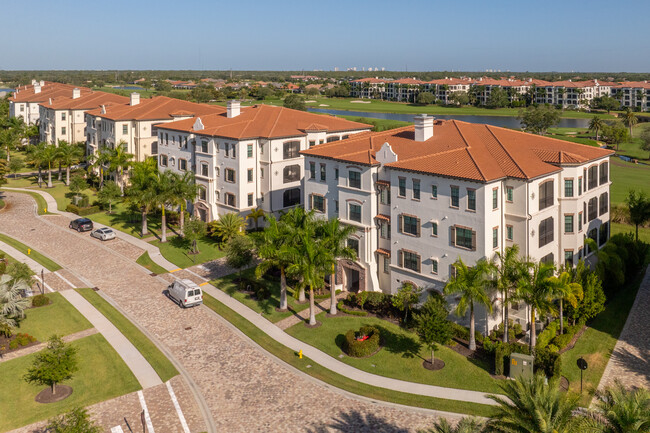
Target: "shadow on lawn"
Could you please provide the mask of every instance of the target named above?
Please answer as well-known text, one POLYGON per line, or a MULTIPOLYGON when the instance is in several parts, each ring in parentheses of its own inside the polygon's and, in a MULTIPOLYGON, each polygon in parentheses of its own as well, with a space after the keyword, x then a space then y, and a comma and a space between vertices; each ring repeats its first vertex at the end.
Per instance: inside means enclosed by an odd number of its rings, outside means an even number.
POLYGON ((352 411, 339 413, 338 417, 330 422, 325 422, 316 426, 307 428, 305 432, 312 433, 325 433, 334 431, 348 433, 372 433, 376 432, 389 433, 407 433, 411 430, 399 427, 385 419, 377 416, 371 413, 365 414, 355 410, 350 410, 352 411))

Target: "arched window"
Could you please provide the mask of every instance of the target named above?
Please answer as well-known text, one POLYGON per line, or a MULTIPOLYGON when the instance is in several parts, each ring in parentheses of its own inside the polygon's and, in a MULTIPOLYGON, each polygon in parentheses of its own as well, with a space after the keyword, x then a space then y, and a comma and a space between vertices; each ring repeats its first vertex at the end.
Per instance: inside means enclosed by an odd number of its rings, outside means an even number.
POLYGON ((295 158, 299 157, 300 146, 300 142, 298 141, 292 141, 288 142, 283 143, 283 159, 288 159, 295 158))
POLYGON ((205 187, 201 186, 199 186, 198 189, 198 194, 199 200, 204 201, 208 200, 207 199, 207 192, 205 187))
POLYGON ((294 165, 288 166, 284 168, 283 175, 283 183, 295 182, 300 180, 300 167, 299 163, 294 165))
POLYGON ((539 185, 539 210, 541 210, 551 206, 554 204, 554 180, 549 180, 544 182, 539 185))

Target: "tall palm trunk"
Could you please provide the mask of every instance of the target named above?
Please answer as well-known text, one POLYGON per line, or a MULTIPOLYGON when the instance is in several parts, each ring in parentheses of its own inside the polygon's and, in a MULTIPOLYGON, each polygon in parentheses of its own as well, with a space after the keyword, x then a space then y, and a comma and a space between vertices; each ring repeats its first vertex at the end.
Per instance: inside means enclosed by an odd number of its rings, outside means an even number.
POLYGON ((142 230, 141 228, 142 237, 144 237, 147 233, 148 235, 147 222, 147 212, 143 207, 142 212, 142 226, 141 224, 142 230))
POLYGON ((100 177, 99 182, 100 182, 99 187, 100 191, 103 187, 104 179, 104 174, 103 169, 100 165, 100 177))
POLYGON ((532 306, 531 309, 531 316, 530 343, 530 347, 531 353, 533 353, 535 349, 536 343, 536 337, 535 316, 535 310, 532 306))
POLYGON ((503 330, 504 330, 503 341, 504 343, 508 343, 509 338, 508 334, 509 330, 509 325, 508 298, 508 289, 504 290, 504 311, 503 330))
MULTIPOLYGON (((119 175, 119 183, 122 197, 124 194, 124 177, 123 168, 120 168, 119 175)), ((163 211, 163 216, 164 214, 164 209, 163 211)))
POLYGON ((8 164, 9 164, 11 160, 10 155, 10 150, 8 144, 6 147, 6 151, 7 159, 6 157, 7 163, 8 164))
MULTIPOLYGON (((179 222, 180 226, 180 236, 184 238, 184 203, 181 203, 180 210, 179 222)), ((286 279, 285 281, 285 299, 286 297, 286 279)))
POLYGON ((56 393, 56 382, 53 382, 51 387, 52 391, 52 394, 55 395, 56 393))
POLYGON ((476 350, 475 333, 475 321, 474 306, 472 301, 470 304, 470 333, 469 350, 473 350, 472 351, 476 350))
POLYGON ((434 364, 434 350, 435 349, 431 348, 431 364, 432 368, 434 364))
POLYGON ((304 287, 300 287, 299 291, 299 295, 298 300, 300 303, 304 303, 306 299, 305 296, 305 291, 304 287))
POLYGON ((562 335, 564 334, 564 330, 563 311, 563 300, 564 299, 560 298, 559 308, 560 328, 560 335, 562 335))
POLYGON ((52 181, 51 170, 51 166, 52 165, 48 164, 48 182, 47 186, 48 188, 52 188, 53 186, 52 181))
POLYGON ((336 315, 337 313, 336 296, 335 281, 335 277, 334 264, 332 267, 332 273, 330 277, 330 291, 331 297, 330 314, 332 315, 336 315))
POLYGON ((165 242, 167 241, 166 232, 166 217, 165 208, 164 204, 160 207, 162 208, 161 223, 161 242, 165 242))
POLYGON ((313 288, 310 284, 309 290, 310 298, 310 314, 309 325, 313 326, 316 325, 315 312, 314 293, 313 288))
POLYGON ((43 182, 42 175, 42 169, 40 165, 39 164, 38 171, 38 180, 39 188, 41 188, 42 180, 43 182))
POLYGON ((59 161, 58 166, 58 175, 57 180, 60 181, 62 180, 62 165, 59 161))
POLYGON ((69 164, 66 168, 66 185, 69 186, 70 184, 70 168, 69 164))
POLYGON ((285 271, 284 267, 281 267, 280 272, 281 270, 280 289, 281 287, 280 301, 280 305, 279 309, 284 311, 288 309, 287 300, 287 285, 286 280, 285 271))

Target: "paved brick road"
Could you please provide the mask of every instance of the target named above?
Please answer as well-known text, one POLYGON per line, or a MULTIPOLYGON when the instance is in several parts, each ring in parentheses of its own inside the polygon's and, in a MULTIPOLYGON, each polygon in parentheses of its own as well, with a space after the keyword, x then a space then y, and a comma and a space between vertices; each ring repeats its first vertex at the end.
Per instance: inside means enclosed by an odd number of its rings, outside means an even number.
POLYGON ((83 234, 70 231, 61 216, 36 217, 33 212, 33 199, 25 194, 7 193, 7 199, 14 205, 0 215, 0 230, 51 257, 68 270, 104 291, 145 328, 166 345, 189 372, 199 387, 209 406, 218 431, 247 432, 364 431, 361 421, 366 414, 376 417, 372 422, 381 422, 380 428, 373 431, 414 431, 431 425, 434 417, 428 413, 386 406, 344 396, 299 375, 280 365, 234 333, 229 328, 213 318, 212 314, 204 307, 182 310, 162 295, 166 282, 149 274, 123 255, 83 234))

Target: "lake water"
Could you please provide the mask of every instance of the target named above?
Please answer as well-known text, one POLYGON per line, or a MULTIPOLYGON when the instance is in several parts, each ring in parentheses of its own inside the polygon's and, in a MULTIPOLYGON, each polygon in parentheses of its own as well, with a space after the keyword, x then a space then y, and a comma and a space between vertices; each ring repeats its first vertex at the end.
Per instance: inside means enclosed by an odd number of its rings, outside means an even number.
MULTIPOLYGON (((470 115, 432 115, 437 119, 453 119, 473 123, 480 123, 513 129, 522 127, 517 117, 501 116, 470 115)), ((336 110, 332 109, 309 107, 308 111, 328 114, 352 116, 413 122, 414 114, 386 113, 371 112, 336 110)), ((562 118, 557 126, 559 127, 578 128, 588 128, 589 123, 589 119, 576 119, 562 118)))
POLYGON ((114 89, 127 90, 144 90, 144 88, 137 86, 119 86, 117 87, 113 87, 114 89))

